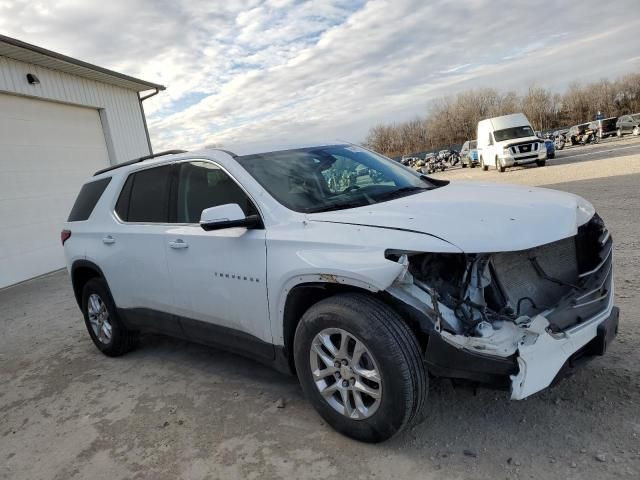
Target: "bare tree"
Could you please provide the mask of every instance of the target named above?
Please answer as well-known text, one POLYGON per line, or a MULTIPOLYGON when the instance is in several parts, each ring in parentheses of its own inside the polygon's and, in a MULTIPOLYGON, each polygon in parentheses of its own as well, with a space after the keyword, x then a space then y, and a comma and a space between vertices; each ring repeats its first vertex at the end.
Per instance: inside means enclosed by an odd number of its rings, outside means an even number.
POLYGON ((485 118, 519 112, 524 112, 537 130, 547 130, 590 121, 600 112, 607 117, 640 112, 640 73, 633 73, 612 81, 604 80, 584 85, 572 83, 562 95, 534 85, 521 97, 512 91, 501 93, 492 88, 470 89, 454 96, 440 98, 430 103, 425 117, 412 119, 406 122, 376 125, 369 130, 365 142, 370 148, 390 156, 398 156, 456 145, 476 137, 477 122, 485 118))

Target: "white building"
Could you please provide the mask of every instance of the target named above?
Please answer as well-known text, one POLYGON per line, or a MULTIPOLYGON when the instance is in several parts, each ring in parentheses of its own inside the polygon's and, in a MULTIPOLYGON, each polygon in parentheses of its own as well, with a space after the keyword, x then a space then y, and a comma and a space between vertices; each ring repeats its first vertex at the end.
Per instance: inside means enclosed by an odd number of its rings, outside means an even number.
POLYGON ((60 238, 61 227, 84 180, 97 169, 152 153, 142 103, 145 98, 141 92, 150 91, 146 97, 156 94, 165 87, 118 73, 0 35, 0 288, 64 267, 64 261, 60 238))

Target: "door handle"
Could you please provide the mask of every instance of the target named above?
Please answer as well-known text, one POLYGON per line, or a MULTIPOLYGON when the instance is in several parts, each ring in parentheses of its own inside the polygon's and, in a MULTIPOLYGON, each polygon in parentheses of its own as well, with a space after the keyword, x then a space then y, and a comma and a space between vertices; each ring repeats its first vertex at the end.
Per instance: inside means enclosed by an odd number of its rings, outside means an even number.
POLYGON ((184 249, 188 248, 188 244, 181 239, 176 239, 175 241, 171 241, 169 242, 169 246, 174 249, 184 249))
POLYGON ((103 243, 108 245, 113 244, 115 243, 115 239, 110 235, 103 237, 102 240, 103 243))

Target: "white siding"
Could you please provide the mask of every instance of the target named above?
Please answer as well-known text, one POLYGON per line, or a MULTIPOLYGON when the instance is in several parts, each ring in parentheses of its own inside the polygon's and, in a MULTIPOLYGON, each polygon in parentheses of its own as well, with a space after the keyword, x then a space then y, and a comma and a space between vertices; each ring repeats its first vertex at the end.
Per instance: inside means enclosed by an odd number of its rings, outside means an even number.
POLYGON ((112 163, 118 163, 150 153, 138 100, 137 92, 127 89, 26 63, 0 56, 0 91, 71 104, 91 107, 103 110, 101 114, 106 141, 112 163), (27 73, 35 74, 40 81, 40 85, 29 85, 26 79, 27 73))

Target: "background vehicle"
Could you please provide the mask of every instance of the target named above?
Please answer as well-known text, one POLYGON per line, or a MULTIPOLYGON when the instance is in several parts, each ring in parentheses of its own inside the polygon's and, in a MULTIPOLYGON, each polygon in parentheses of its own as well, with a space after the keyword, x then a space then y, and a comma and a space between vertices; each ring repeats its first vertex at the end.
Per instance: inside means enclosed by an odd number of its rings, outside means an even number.
POLYGON ((467 140, 463 145, 460 152, 461 160, 462 164, 462 168, 466 168, 468 166, 472 168, 479 164, 479 158, 477 148, 477 140, 467 140))
POLYGON ((640 113, 629 115, 624 115, 618 118, 616 125, 616 133, 618 137, 622 136, 626 134, 640 135, 640 113))
POLYGON ((401 159, 401 163, 406 166, 411 166, 415 164, 418 160, 421 160, 417 157, 408 155, 404 155, 401 159))
POLYGON ((538 138, 525 115, 520 113, 482 120, 478 123, 477 132, 477 145, 482 169, 487 171, 490 165, 503 173, 508 167, 535 162, 539 166, 544 166, 547 158, 546 148, 543 141, 538 138))
POLYGON ((553 139, 547 138, 548 139, 544 139, 545 147, 546 145, 547 157, 549 159, 554 159, 555 157, 555 143, 553 139))
POLYGON ((563 130, 558 130, 553 132, 555 150, 562 150, 565 146, 567 139, 566 135, 567 136, 569 129, 561 129, 563 130))
POLYGON ((442 156, 438 155, 433 155, 426 161, 426 165, 420 170, 423 173, 429 174, 434 173, 438 171, 445 171, 449 165, 446 160, 442 156))
POLYGON ((597 128, 597 133, 600 139, 608 138, 608 137, 616 135, 617 131, 617 123, 618 117, 610 117, 600 120, 596 120, 597 128))
POLYGON ((120 356, 134 348, 141 331, 151 331, 228 349, 297 375, 305 395, 325 421, 340 432, 363 441, 377 442, 387 439, 419 418, 428 392, 428 373, 510 388, 512 400, 523 399, 549 386, 563 366, 579 355, 602 354, 617 332, 618 310, 613 306, 613 240, 591 204, 578 196, 550 189, 431 180, 368 150, 351 144, 308 144, 298 148, 285 147, 266 151, 251 147, 159 154, 101 170, 82 187, 61 236, 73 289, 92 343, 107 356, 120 356), (331 181, 335 178, 350 178, 347 185, 331 181))
POLYGON ((580 141, 582 136, 589 125, 589 123, 583 123, 585 124, 580 124, 570 127, 567 133, 567 138, 572 146, 577 145, 580 141))
POLYGON ((578 136, 577 138, 580 144, 585 145, 592 143, 599 143, 600 138, 599 131, 599 124, 597 120, 588 124, 587 128, 583 131, 582 135, 578 136))

